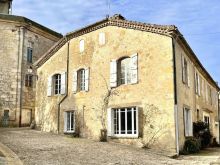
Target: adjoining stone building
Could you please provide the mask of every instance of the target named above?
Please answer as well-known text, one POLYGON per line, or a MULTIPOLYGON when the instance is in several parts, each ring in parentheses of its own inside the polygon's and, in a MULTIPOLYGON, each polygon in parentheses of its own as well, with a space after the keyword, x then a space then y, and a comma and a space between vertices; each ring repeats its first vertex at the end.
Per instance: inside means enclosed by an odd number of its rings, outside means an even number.
POLYGON ((36 73, 33 67, 33 63, 39 59, 44 53, 62 37, 62 35, 39 24, 31 20, 21 16, 9 15, 9 11, 11 7, 11 0, 1 0, 0 3, 0 71, 0 125, 7 126, 9 125, 20 126, 29 124, 34 117, 35 101, 35 87, 36 73))
POLYGON ((37 126, 42 130, 63 133, 75 133, 81 136, 97 139, 100 137, 100 130, 106 127, 109 139, 126 143, 148 145, 152 140, 156 140, 155 146, 176 152, 183 147, 185 138, 192 136, 192 123, 198 120, 202 120, 208 123, 214 136, 219 140, 218 99, 218 95, 219 87, 202 65, 184 38, 175 26, 166 26, 129 21, 120 15, 115 15, 73 32, 67 34, 35 63, 38 77, 36 91, 36 105, 35 114, 37 126), (107 106, 107 112, 102 113, 103 106, 107 106))

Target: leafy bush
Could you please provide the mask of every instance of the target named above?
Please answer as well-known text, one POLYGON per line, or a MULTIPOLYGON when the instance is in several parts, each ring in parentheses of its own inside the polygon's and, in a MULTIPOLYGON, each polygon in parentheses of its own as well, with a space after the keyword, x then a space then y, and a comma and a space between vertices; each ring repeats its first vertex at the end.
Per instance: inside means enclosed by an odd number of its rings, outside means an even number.
POLYGON ((194 122, 193 125, 193 131, 194 137, 201 139, 201 148, 205 148, 209 146, 210 145, 212 141, 212 137, 213 137, 209 129, 209 125, 207 123, 200 121, 196 122, 194 122))
POLYGON ((200 140, 193 137, 191 138, 189 138, 185 140, 184 147, 182 153, 185 154, 195 153, 199 152, 201 147, 201 143, 200 140))

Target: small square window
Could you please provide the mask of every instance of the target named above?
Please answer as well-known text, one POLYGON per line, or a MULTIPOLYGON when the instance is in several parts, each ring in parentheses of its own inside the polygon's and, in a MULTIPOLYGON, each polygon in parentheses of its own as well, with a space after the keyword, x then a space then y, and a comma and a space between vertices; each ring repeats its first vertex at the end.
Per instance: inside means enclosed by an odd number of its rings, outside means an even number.
POLYGON ((33 87, 33 75, 27 74, 25 77, 25 86, 28 87, 33 87))

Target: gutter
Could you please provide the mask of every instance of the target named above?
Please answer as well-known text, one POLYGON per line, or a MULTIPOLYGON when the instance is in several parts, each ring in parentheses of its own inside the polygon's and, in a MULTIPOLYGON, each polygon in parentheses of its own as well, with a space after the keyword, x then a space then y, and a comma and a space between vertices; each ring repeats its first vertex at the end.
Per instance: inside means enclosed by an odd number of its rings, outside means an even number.
POLYGON ((22 67, 23 69, 22 65, 23 59, 24 39, 24 27, 20 27, 19 29, 20 35, 19 33, 20 37, 19 44, 20 45, 19 52, 20 52, 19 54, 20 58, 19 56, 20 62, 20 69, 19 67, 20 71, 20 89, 19 96, 20 94, 19 98, 20 96, 19 101, 19 127, 21 127, 22 113, 22 102, 23 98, 21 97, 23 97, 22 92, 23 78, 22 67))
POLYGON ((179 154, 179 130, 178 115, 177 97, 177 86, 176 71, 176 60, 175 47, 175 43, 174 38, 172 38, 172 42, 173 56, 173 67, 174 75, 173 79, 174 85, 174 111, 175 125, 175 129, 176 145, 176 152, 178 156, 179 154))
POLYGON ((66 93, 64 97, 62 98, 58 104, 58 113, 57 128, 57 133, 61 132, 60 131, 60 110, 62 102, 67 98, 68 94, 68 83, 69 77, 68 79, 69 71, 69 44, 70 44, 68 41, 67 50, 67 66, 66 71, 67 69, 66 78, 66 93))

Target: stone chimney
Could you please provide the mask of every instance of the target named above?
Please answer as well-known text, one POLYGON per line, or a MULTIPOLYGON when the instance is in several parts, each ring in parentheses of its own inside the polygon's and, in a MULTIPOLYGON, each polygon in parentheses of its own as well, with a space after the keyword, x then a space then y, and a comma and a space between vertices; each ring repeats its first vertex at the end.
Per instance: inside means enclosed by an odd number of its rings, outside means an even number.
POLYGON ((0 14, 12 14, 12 0, 0 0, 0 14))

